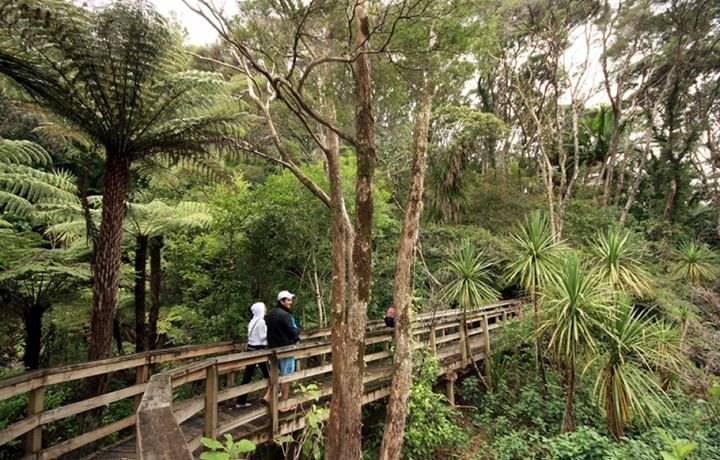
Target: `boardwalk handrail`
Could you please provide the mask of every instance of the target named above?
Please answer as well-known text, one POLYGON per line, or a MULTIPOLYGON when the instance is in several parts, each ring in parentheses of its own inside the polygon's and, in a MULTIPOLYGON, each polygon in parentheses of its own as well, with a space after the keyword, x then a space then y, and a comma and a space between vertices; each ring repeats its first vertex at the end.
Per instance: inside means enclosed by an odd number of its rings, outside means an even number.
MULTIPOLYGON (((217 414, 217 403, 267 387, 267 381, 254 382, 246 385, 234 386, 234 375, 252 362, 274 361, 285 356, 295 356, 299 361, 330 354, 329 336, 330 329, 308 330, 302 334, 306 342, 301 345, 278 350, 238 353, 240 342, 225 342, 202 345, 193 345, 153 351, 97 361, 39 370, 0 380, 0 401, 23 394, 28 394, 28 415, 0 431, 0 446, 26 434, 26 455, 38 458, 54 458, 136 424, 135 414, 51 446, 42 446, 42 426, 49 423, 128 398, 134 398, 136 409, 141 403, 141 396, 145 394, 153 364, 176 365, 191 359, 216 356, 163 372, 169 374, 172 388, 191 382, 206 381, 217 388, 219 376, 226 376, 227 388, 215 394, 206 391, 205 400, 192 399, 173 403, 173 410, 179 424, 203 410, 205 406, 214 405, 217 414), (43 408, 44 391, 47 386, 119 371, 131 371, 135 369, 135 381, 124 388, 49 410, 43 408)), ((461 313, 457 310, 448 310, 417 315, 414 321, 415 330, 426 334, 430 324, 450 323, 459 320, 461 313)), ((368 322, 368 345, 388 342, 391 336, 382 320, 368 322)), ((516 305, 517 301, 505 301, 480 308, 471 315, 504 315, 516 305)), ((323 367, 297 371, 293 378, 286 377, 271 379, 281 382, 306 378, 330 372, 332 367, 326 363, 323 367)), ((389 351, 368 353, 365 361, 375 361, 389 358, 389 351)), ((199 446, 199 438, 191 443, 191 448, 199 446)), ((276 403, 271 406, 272 413, 279 408, 276 403)))
POLYGON ((179 425, 175 420, 172 410, 172 387, 170 383, 170 376, 167 372, 151 376, 137 412, 136 435, 136 451, 141 453, 146 452, 160 452, 164 456, 146 456, 148 460, 162 458, 178 460, 193 460, 192 456, 179 425))

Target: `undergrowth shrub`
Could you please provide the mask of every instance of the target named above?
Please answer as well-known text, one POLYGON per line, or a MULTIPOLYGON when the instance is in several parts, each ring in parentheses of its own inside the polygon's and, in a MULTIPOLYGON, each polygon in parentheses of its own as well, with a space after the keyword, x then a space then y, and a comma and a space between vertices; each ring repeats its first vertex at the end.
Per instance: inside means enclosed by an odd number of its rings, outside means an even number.
POLYGON ((424 352, 420 360, 411 389, 408 404, 408 413, 403 448, 403 457, 409 460, 430 459, 438 458, 435 451, 443 447, 461 447, 466 444, 469 436, 467 430, 457 425, 456 420, 458 412, 448 404, 447 400, 444 396, 433 391, 433 386, 437 378, 438 363, 436 359, 428 357, 424 352))

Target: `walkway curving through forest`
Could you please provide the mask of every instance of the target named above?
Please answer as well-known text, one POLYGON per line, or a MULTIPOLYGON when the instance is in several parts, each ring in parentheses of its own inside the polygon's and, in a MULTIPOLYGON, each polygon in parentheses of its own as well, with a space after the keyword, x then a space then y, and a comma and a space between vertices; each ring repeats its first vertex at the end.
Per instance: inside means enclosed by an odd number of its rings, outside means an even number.
MULTIPOLYGON (((88 458, 116 459, 157 458, 192 458, 191 453, 199 455, 201 437, 217 438, 228 432, 236 439, 246 438, 259 444, 303 428, 305 421, 303 414, 314 404, 325 404, 331 397, 332 368, 330 354, 329 328, 304 332, 301 344, 280 349, 240 352, 241 344, 230 342, 165 349, 105 360, 30 372, 0 381, 0 401, 25 396, 28 401, 27 416, 0 431, 0 450, 24 437, 26 458, 49 459, 70 455, 76 458, 82 453, 88 458), (123 401, 133 401, 134 414, 49 445, 42 429, 49 424, 123 401), (124 382, 107 393, 50 409, 44 409, 44 394, 49 387, 104 374, 113 377, 113 382, 124 382), (233 402, 239 395, 248 394, 251 401, 258 401, 269 382, 266 378, 243 385, 236 385, 237 377, 249 363, 271 362, 270 384, 292 382, 296 390, 290 400, 282 405, 273 394, 269 405, 255 404, 249 408, 235 409, 233 402), (295 373, 282 377, 277 373, 277 359, 294 356, 298 365, 295 373), (87 456, 87 445, 108 440, 119 440, 87 456), (299 391, 300 385, 316 384, 317 391, 312 394, 299 391), (289 407, 295 407, 294 411, 280 412, 289 407)), ((415 348, 428 347, 440 362, 439 373, 446 381, 448 398, 454 403, 454 381, 458 371, 487 356, 491 348, 491 333, 512 318, 523 315, 522 303, 512 300, 484 306, 467 313, 465 329, 462 314, 456 309, 418 315, 413 320, 415 348)), ((385 327, 382 321, 371 321, 367 327, 363 405, 389 396, 392 373, 392 355, 390 347, 394 330, 385 327)))

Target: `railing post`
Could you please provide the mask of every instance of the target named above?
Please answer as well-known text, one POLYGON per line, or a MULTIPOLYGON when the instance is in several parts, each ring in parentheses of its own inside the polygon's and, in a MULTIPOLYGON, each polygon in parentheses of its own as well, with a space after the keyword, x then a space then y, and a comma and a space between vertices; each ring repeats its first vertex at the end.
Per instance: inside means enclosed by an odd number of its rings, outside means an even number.
POLYGON ((278 397, 279 371, 279 364, 278 357, 274 351, 269 358, 269 407, 271 419, 271 436, 273 440, 276 437, 279 431, 279 421, 278 406, 279 402, 278 397))
MULTIPOLYGON (((147 383, 149 379, 149 364, 145 364, 137 367, 136 370, 136 384, 140 384, 147 383)), ((134 409, 136 412, 142 400, 142 394, 135 396, 134 405, 134 409)))
MULTIPOLYGON (((42 426, 38 426, 30 431, 26 436, 26 448, 25 450, 26 456, 31 456, 39 452, 42 447, 42 426)), ((44 387, 40 387, 29 392, 28 413, 28 417, 42 412, 44 404, 44 387)))
POLYGON ((218 374, 217 365, 213 364, 207 368, 207 373, 205 393, 205 414, 203 435, 208 438, 215 439, 217 435, 218 404, 218 374))
POLYGON ((430 346, 432 353, 433 356, 437 356, 437 351, 436 338, 434 324, 430 324, 429 336, 429 340, 430 346))
POLYGON ((491 361, 492 354, 491 347, 489 327, 488 316, 483 314, 482 321, 483 334, 484 346, 484 353, 485 357, 484 361, 485 377, 487 385, 492 388, 491 361))
POLYGON ((226 374, 226 388, 230 388, 234 387, 236 383, 236 377, 235 379, 236 372, 232 371, 226 374))

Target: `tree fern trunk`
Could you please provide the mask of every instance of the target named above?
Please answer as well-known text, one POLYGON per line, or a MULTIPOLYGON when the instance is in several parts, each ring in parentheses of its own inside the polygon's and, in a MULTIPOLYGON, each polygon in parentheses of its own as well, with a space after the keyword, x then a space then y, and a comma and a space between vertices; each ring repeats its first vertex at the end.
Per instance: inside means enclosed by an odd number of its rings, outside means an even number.
POLYGON ((24 365, 28 369, 35 369, 39 368, 41 347, 42 327, 42 316, 45 309, 38 301, 24 310, 23 314, 24 318, 26 336, 25 351, 23 358, 24 365))
POLYGON ((148 246, 148 235, 139 235, 136 237, 135 268, 134 301, 135 305, 135 349, 136 353, 143 352, 146 348, 145 308, 146 296, 146 270, 148 246))
POLYGON ((157 322, 158 322, 160 305, 160 293, 162 280, 161 257, 161 252, 163 244, 163 236, 157 236, 150 239, 149 245, 150 257, 150 285, 151 299, 149 317, 148 321, 149 325, 149 341, 148 345, 150 350, 156 349, 158 345, 157 322))
POLYGON ((111 355, 113 320, 117 303, 121 258, 122 225, 126 208, 125 201, 127 193, 131 159, 126 155, 108 152, 104 170, 104 182, 102 220, 97 240, 93 280, 93 299, 91 319, 91 331, 88 355, 89 361, 107 358, 111 355))

